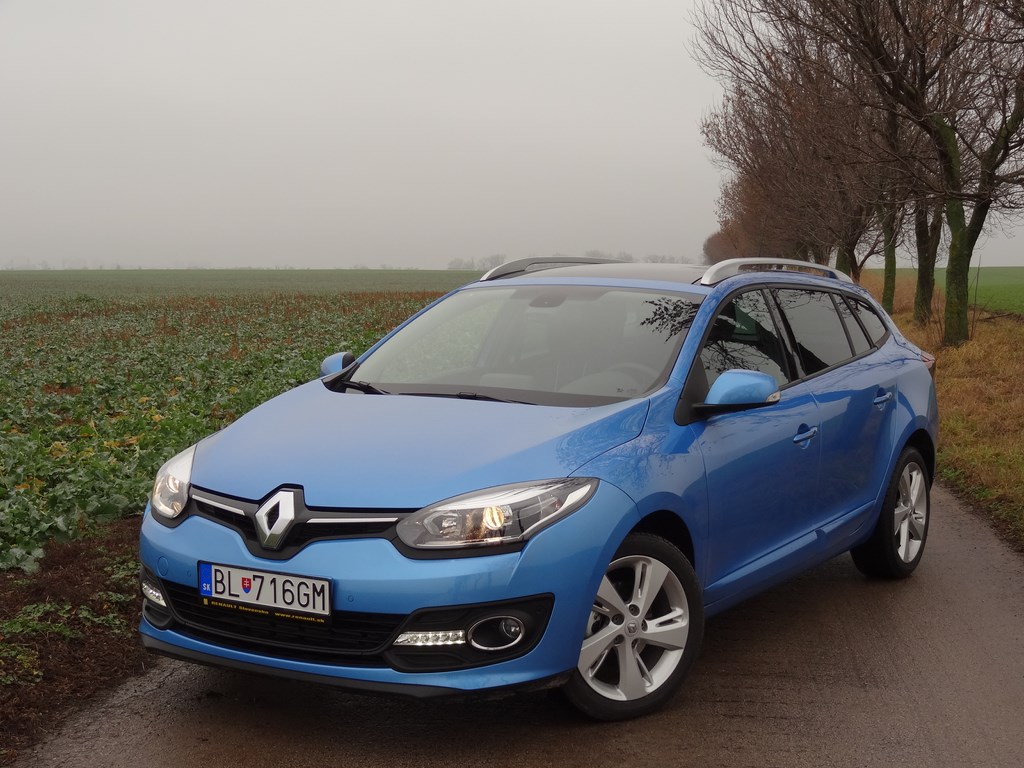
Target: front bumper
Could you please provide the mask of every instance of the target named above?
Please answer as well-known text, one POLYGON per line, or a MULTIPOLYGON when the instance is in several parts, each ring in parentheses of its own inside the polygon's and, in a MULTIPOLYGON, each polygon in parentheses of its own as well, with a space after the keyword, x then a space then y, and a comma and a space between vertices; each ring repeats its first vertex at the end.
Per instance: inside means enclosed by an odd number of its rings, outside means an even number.
MULTIPOLYGON (((426 698, 460 695, 460 691, 447 687, 402 683, 376 682, 309 673, 283 668, 272 667, 262 663, 252 663, 187 649, 158 640, 143 633, 142 638, 143 646, 151 652, 196 663, 252 673, 297 680, 304 682, 334 686, 358 692, 401 695, 416 698, 426 698)), ((571 670, 549 678, 501 688, 488 689, 488 694, 498 695, 506 693, 553 688, 563 685, 571 674, 571 670)))
MULTIPOLYGON (((388 540, 377 538, 315 542, 286 561, 272 561, 274 571, 332 579, 333 610, 369 614, 408 615, 431 607, 480 605, 550 594, 554 605, 542 634, 529 651, 517 658, 444 671, 402 671, 389 664, 327 663, 307 658, 289 658, 264 649, 248 648, 173 624, 162 630, 144 618, 140 626, 144 644, 155 651, 201 662, 335 684, 358 690, 401 691, 416 695, 499 689, 560 680, 575 667, 594 594, 617 545, 637 521, 635 507, 623 492, 605 482, 585 507, 538 534, 519 552, 445 559, 413 560, 402 555, 388 540)), ((200 517, 189 518, 172 530, 145 516, 139 546, 143 565, 166 584, 195 589, 198 561, 218 562, 245 568, 268 569, 268 561, 252 556, 235 531, 200 517)))

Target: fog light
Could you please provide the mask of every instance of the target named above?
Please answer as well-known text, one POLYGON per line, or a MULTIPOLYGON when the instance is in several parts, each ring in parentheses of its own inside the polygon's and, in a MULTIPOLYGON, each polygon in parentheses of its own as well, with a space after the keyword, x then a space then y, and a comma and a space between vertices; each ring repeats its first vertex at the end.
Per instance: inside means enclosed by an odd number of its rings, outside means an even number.
POLYGON ((153 584, 148 580, 144 578, 140 582, 142 593, 145 598, 166 609, 167 605, 160 589, 153 584))
POLYGON ((475 648, 486 651, 500 651, 513 647, 523 639, 525 628, 523 621, 513 616, 498 616, 496 617, 489 617, 475 624, 469 631, 470 644, 475 648))
POLYGON ((408 632, 403 633, 394 641, 393 646, 432 646, 461 645, 465 643, 465 632, 460 630, 444 631, 408 632))

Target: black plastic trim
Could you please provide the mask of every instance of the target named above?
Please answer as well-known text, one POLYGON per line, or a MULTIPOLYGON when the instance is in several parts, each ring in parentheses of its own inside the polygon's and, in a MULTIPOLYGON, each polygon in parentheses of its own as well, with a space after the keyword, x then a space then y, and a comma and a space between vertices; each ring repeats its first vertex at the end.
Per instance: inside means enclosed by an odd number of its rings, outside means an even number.
POLYGON ((328 685, 371 693, 388 693, 423 698, 465 693, 456 689, 425 685, 384 683, 339 678, 266 666, 213 655, 179 647, 144 634, 141 634, 143 646, 151 652, 204 665, 226 668, 270 676, 328 685))
POLYGON ((345 666, 369 666, 384 667, 383 654, 395 637, 397 629, 409 618, 404 615, 332 610, 329 622, 315 627, 301 622, 260 618, 248 623, 229 611, 201 606, 198 587, 163 580, 158 581, 174 620, 159 629, 171 629, 193 639, 237 650, 293 660, 345 666))
POLYGON ((411 672, 428 672, 451 671, 491 665, 524 656, 535 648, 546 631, 554 605, 554 594, 547 593, 486 603, 422 608, 410 614, 393 635, 392 641, 404 632, 419 631, 442 631, 454 629, 468 630, 481 621, 494 616, 510 615, 520 619, 524 626, 524 641, 502 650, 480 650, 467 643, 463 645, 443 646, 400 646, 390 645, 383 655, 388 665, 398 671, 411 672))
POLYGON ((573 670, 522 683, 483 689, 471 690, 416 684, 404 684, 357 680, 289 670, 226 658, 179 647, 144 634, 142 638, 143 645, 149 652, 204 665, 230 669, 272 677, 288 679, 340 688, 359 693, 396 695, 421 699, 443 697, 491 698, 514 693, 555 688, 565 684, 573 674, 573 670))

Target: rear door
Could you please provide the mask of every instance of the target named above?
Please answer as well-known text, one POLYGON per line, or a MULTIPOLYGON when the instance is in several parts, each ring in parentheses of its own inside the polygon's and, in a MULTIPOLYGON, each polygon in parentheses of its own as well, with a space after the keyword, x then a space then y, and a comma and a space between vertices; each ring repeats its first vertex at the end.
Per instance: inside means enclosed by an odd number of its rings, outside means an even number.
POLYGON ((858 511, 864 512, 879 492, 892 442, 892 417, 896 400, 896 369, 868 336, 857 316, 858 305, 849 302, 841 292, 779 288, 773 291, 794 340, 796 354, 802 375, 818 406, 820 422, 820 475, 814 498, 814 524, 817 529, 858 511))

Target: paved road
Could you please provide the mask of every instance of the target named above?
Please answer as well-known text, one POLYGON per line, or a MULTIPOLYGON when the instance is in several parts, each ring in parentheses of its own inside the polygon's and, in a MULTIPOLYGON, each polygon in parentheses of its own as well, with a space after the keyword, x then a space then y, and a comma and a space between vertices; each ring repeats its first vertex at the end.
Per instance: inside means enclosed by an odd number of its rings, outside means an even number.
POLYGON ((1024 559, 1004 547, 985 526, 941 490, 935 492, 931 536, 923 563, 911 580, 897 584, 864 581, 846 555, 709 621, 703 652, 685 688, 666 711, 639 721, 599 726, 579 718, 551 694, 524 695, 498 701, 446 703, 353 696, 330 689, 214 670, 167 660, 73 717, 17 766, 137 766, 178 768, 230 766, 508 766, 532 768, 543 766, 781 766, 1020 767, 1024 762, 1024 559))

